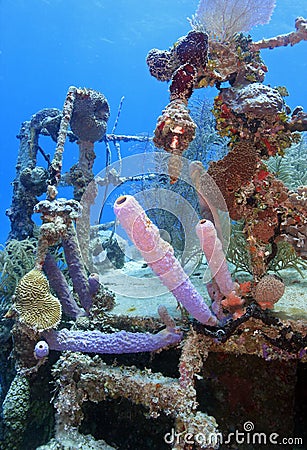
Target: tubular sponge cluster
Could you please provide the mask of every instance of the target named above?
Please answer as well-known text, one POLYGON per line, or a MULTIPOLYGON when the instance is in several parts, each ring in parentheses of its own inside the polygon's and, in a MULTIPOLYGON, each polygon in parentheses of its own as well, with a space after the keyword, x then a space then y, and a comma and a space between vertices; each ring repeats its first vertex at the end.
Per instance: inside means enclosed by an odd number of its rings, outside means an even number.
POLYGON ((114 207, 114 211, 118 219, 134 244, 141 253, 145 261, 166 287, 172 292, 175 297, 187 310, 192 316, 202 323, 213 326, 217 324, 217 319, 208 306, 202 297, 196 290, 189 278, 174 255, 174 251, 170 244, 163 240, 160 236, 158 228, 152 223, 141 206, 133 196, 127 195, 118 198, 115 203, 114 207))

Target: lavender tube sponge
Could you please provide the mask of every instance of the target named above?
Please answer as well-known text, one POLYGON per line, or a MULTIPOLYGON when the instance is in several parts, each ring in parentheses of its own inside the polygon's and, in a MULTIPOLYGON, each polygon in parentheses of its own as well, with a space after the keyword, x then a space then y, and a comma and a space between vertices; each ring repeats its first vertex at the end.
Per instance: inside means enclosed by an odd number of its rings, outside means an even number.
POLYGON ((46 344, 50 350, 65 351, 77 351, 90 353, 111 354, 116 354, 154 351, 170 345, 177 344, 182 338, 182 334, 176 326, 174 321, 168 313, 164 306, 161 306, 157 309, 161 319, 166 326, 166 328, 156 334, 146 333, 137 333, 122 331, 109 334, 98 331, 72 331, 65 329, 58 331, 52 330, 41 333, 46 342, 40 341, 35 348, 35 356, 38 360, 46 355, 46 344))
POLYGON ((170 244, 165 241, 160 237, 159 230, 149 219, 139 203, 135 200, 133 196, 126 195, 118 198, 114 206, 114 212, 130 238, 141 253, 145 261, 166 287, 172 292, 175 297, 187 310, 192 316, 202 323, 210 325, 217 325, 217 319, 190 281, 189 278, 174 255, 174 251, 170 244))
POLYGON ((68 236, 63 239, 62 243, 65 255, 66 262, 68 267, 69 273, 72 280, 75 292, 78 294, 81 303, 84 309, 88 312, 92 305, 92 296, 91 292, 85 271, 79 246, 73 225, 71 225, 68 232, 68 236))
POLYGON ((65 351, 75 351, 91 353, 110 354, 117 354, 154 351, 170 345, 178 343, 181 339, 182 335, 174 330, 171 331, 166 329, 156 334, 146 333, 137 333, 122 331, 109 334, 96 331, 72 331, 65 329, 59 331, 53 330, 43 333, 43 337, 49 345, 50 350, 65 351))
POLYGON ((56 261, 50 253, 47 253, 44 264, 43 268, 46 274, 49 281, 51 287, 55 292, 61 303, 63 313, 67 316, 76 319, 78 316, 85 315, 85 311, 78 306, 74 298, 66 280, 63 274, 57 265, 56 261))
POLYGON ((98 292, 100 285, 99 279, 99 275, 96 273, 91 273, 89 277, 88 278, 88 283, 90 295, 93 296, 98 292))
POLYGON ((45 341, 39 341, 35 346, 34 351, 34 355, 36 359, 41 359, 49 355, 49 346, 47 342, 45 341))

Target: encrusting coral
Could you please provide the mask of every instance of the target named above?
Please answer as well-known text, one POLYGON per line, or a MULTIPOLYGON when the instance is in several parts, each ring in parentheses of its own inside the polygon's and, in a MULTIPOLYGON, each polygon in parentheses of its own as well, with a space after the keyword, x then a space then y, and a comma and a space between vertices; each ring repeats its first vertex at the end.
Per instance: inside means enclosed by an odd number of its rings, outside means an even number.
POLYGON ((169 103, 158 120, 153 141, 156 146, 165 150, 171 153, 168 164, 168 168, 171 184, 176 182, 180 175, 182 166, 181 159, 182 152, 187 149, 195 134, 195 129, 196 127, 188 112, 188 110, 184 102, 180 99, 176 99, 169 103))
POLYGON ((294 45, 298 43, 303 40, 307 40, 307 23, 306 19, 302 17, 298 17, 295 21, 295 25, 296 31, 286 34, 281 35, 271 38, 267 39, 263 39, 257 42, 253 42, 251 47, 253 51, 257 51, 261 49, 268 48, 272 49, 281 46, 294 45))
POLYGON ((46 445, 39 446, 36 450, 65 450, 72 449, 92 450, 115 450, 115 447, 108 445, 105 441, 101 440, 96 440, 90 435, 84 435, 80 433, 75 429, 71 428, 61 432, 57 433, 55 438, 51 439, 46 445))
MULTIPOLYGON (((226 202, 231 219, 245 221, 244 231, 247 242, 251 269, 256 282, 260 281, 267 271, 270 263, 276 254, 278 242, 282 239, 293 243, 293 247, 299 256, 303 256, 306 243, 307 212, 301 202, 296 202, 297 194, 291 192, 269 172, 263 160, 275 155, 284 155, 286 149, 292 144, 298 142, 299 136, 296 132, 306 130, 306 114, 299 108, 295 108, 292 113, 282 97, 287 94, 285 89, 275 88, 262 84, 267 69, 260 56, 259 50, 267 46, 265 41, 254 44, 249 36, 238 34, 241 26, 241 31, 248 30, 258 23, 264 23, 269 21, 275 2, 269 1, 259 9, 255 1, 244 2, 244 13, 234 4, 230 3, 226 5, 217 1, 208 3, 201 1, 196 12, 191 21, 193 31, 206 33, 207 50, 207 60, 198 57, 198 48, 194 53, 188 35, 179 39, 178 44, 184 43, 185 64, 191 64, 191 70, 180 71, 176 63, 176 45, 167 52, 149 51, 147 62, 151 74, 160 80, 171 80, 170 91, 172 101, 177 93, 186 104, 194 89, 215 85, 220 91, 215 100, 213 113, 216 119, 216 128, 220 135, 229 138, 229 152, 223 159, 209 164, 208 174, 214 179, 226 202), (168 56, 167 73, 165 78, 163 74, 163 62, 159 59, 162 54, 168 56), (220 11, 224 18, 222 21, 215 20, 220 11), (222 87, 221 83, 228 81, 231 87, 222 87), (175 89, 177 77, 180 82, 180 88, 175 89), (186 89, 182 85, 185 81, 186 89)), ((305 19, 299 18, 296 22, 297 32, 270 40, 272 47, 298 42, 307 38, 305 31, 305 19)), ((199 195, 202 214, 218 227, 219 223, 213 216, 214 208, 210 208, 211 201, 206 199, 206 193, 203 189, 203 194, 199 195)), ((194 161, 191 166, 190 174, 195 186, 205 189, 208 183, 200 181, 205 171, 199 171, 194 161)), ((240 296, 234 294, 232 299, 218 299, 224 307, 231 310, 235 303, 242 304, 240 296)), ((156 127, 154 143, 159 147, 164 146, 155 138, 164 124, 163 116, 160 116, 156 127)), ((176 155, 176 169, 178 174, 180 168, 180 156, 176 155)), ((173 183, 177 178, 170 178, 173 183)))
POLYGON ((90 89, 76 89, 76 98, 75 98, 73 111, 70 122, 71 129, 76 135, 80 141, 93 143, 101 139, 106 133, 107 122, 110 114, 109 106, 106 97, 97 91, 90 89))
POLYGON ((14 239, 23 240, 33 237, 34 223, 32 219, 33 208, 37 202, 37 197, 43 194, 46 190, 48 175, 47 171, 42 167, 38 167, 36 164, 38 148, 38 139, 39 131, 31 126, 31 121, 27 121, 22 124, 18 137, 20 141, 16 170, 16 176, 13 185, 13 196, 11 205, 5 214, 9 217, 11 224, 11 230, 9 234, 9 239, 14 239))
POLYGON ((257 154, 266 159, 276 154, 283 155, 286 148, 299 139, 299 135, 295 131, 294 126, 291 131, 288 126, 287 108, 278 90, 264 85, 260 83, 252 83, 245 86, 226 88, 220 90, 220 94, 216 97, 213 111, 217 121, 217 129, 222 136, 228 136, 231 140, 231 144, 236 143, 240 141, 244 142, 251 141, 257 150, 257 154))
POLYGON ((179 39, 175 46, 169 51, 161 51, 154 49, 149 52, 146 60, 152 75, 161 80, 166 80, 171 79, 170 92, 170 102, 163 111, 163 115, 159 117, 155 131, 154 142, 158 148, 163 148, 171 154, 169 161, 169 173, 172 183, 176 183, 181 171, 181 155, 183 151, 187 149, 190 142, 194 139, 196 126, 190 116, 186 104, 193 91, 198 70, 203 70, 207 61, 208 41, 208 37, 206 33, 195 31, 191 31, 185 36, 179 39))
MULTIPOLYGON (((170 50, 163 50, 153 49, 148 52, 146 59, 151 75, 161 81, 170 81, 177 70, 187 64, 196 69, 201 69, 207 63, 208 39, 207 34, 201 31, 192 30, 185 36, 181 37, 170 50)), ((174 85, 172 89, 176 89, 174 85)), ((181 88, 178 92, 182 92, 181 88)), ((189 97, 186 96, 185 99, 189 97)))
MULTIPOLYGON (((214 418, 204 413, 196 412, 196 391, 189 392, 187 386, 182 386, 184 377, 183 373, 181 381, 148 371, 141 371, 135 368, 111 367, 96 358, 92 359, 88 356, 82 355, 78 360, 78 365, 75 364, 75 354, 62 356, 54 368, 53 373, 60 391, 55 405, 57 412, 57 428, 59 432, 80 426, 83 418, 82 405, 87 400, 99 402, 108 397, 114 398, 123 397, 137 404, 143 404, 149 411, 150 417, 156 418, 163 412, 175 419, 176 431, 181 432, 188 429, 196 433, 202 431, 204 436, 209 436, 217 431, 217 425, 214 418)), ((210 442, 208 446, 204 444, 203 448, 213 448, 210 442)))
MULTIPOLYGON (((79 296, 81 304, 87 312, 92 303, 92 294, 90 291, 85 268, 83 263, 79 244, 77 240, 75 228, 72 222, 81 215, 82 208, 79 202, 75 200, 57 199, 52 200, 54 201, 44 200, 38 203, 35 208, 35 212, 40 212, 43 222, 40 228, 38 247, 36 262, 36 267, 39 269, 47 265, 47 271, 50 270, 50 259, 46 259, 49 247, 62 241, 63 248, 75 291, 79 296)), ((76 314, 82 314, 75 305, 73 298, 65 293, 65 297, 61 300, 69 303, 64 307, 71 312, 76 310, 76 314)), ((55 280, 55 290, 59 290, 58 282, 55 280)), ((60 292, 64 293, 63 288, 60 292)))
POLYGON ((2 406, 2 414, 5 427, 4 440, 2 448, 8 450, 18 450, 20 449, 27 421, 27 414, 30 407, 30 386, 28 378, 25 376, 17 374, 13 380, 2 406))

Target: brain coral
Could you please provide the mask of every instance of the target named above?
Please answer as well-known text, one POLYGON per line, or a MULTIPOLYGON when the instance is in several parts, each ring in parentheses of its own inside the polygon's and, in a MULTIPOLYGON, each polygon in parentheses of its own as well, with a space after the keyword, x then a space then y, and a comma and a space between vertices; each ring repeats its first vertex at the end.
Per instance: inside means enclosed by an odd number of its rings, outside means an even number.
POLYGON ((33 269, 21 278, 17 286, 15 293, 15 302, 14 306, 19 316, 19 320, 31 328, 40 331, 55 327, 56 327, 61 318, 61 305, 58 299, 51 294, 48 281, 45 275, 39 270, 33 269))
POLYGON ((283 295, 285 290, 285 286, 282 280, 274 275, 265 275, 259 282, 256 286, 254 292, 254 297, 257 302, 263 310, 267 308, 272 309, 274 305, 283 295))

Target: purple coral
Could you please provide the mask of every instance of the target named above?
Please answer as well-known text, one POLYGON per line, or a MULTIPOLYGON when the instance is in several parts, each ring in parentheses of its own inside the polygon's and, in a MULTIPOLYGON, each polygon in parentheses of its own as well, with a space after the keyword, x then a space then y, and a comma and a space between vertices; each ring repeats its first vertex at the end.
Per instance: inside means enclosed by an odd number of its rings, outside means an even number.
POLYGON ((165 50, 161 50, 154 48, 147 53, 146 62, 149 68, 150 74, 156 78, 161 81, 167 81, 171 80, 173 72, 177 69, 178 63, 174 57, 171 51, 165 50))
POLYGON ((175 72, 173 76, 171 85, 170 86, 170 97, 171 101, 182 98, 181 99, 185 100, 189 99, 193 92, 193 88, 194 82, 196 75, 196 70, 193 65, 188 64, 179 67, 175 72))
POLYGON ((194 30, 179 39, 172 49, 168 50, 151 49, 147 56, 146 61, 152 76, 162 81, 168 81, 173 79, 173 74, 182 66, 188 64, 193 66, 195 70, 204 68, 207 62, 208 44, 208 35, 201 31, 196 31, 194 30))

